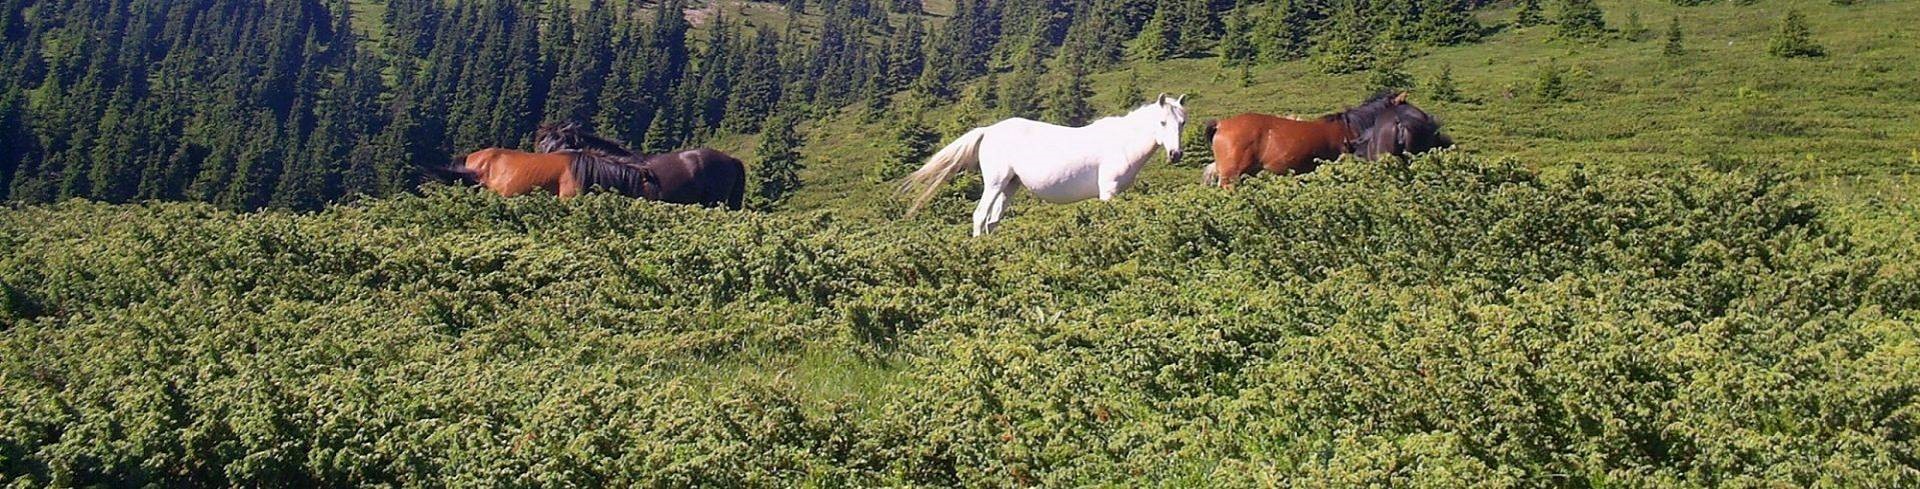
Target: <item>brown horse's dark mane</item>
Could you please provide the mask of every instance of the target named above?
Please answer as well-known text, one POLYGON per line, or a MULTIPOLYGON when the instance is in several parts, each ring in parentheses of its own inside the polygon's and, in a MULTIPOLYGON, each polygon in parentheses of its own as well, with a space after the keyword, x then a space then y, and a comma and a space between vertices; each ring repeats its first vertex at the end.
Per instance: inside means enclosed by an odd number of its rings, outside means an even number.
POLYGON ((628 164, 629 157, 608 154, 597 151, 567 151, 573 158, 571 169, 574 177, 580 184, 583 190, 601 188, 631 197, 654 198, 646 188, 656 180, 652 171, 642 166, 628 164))

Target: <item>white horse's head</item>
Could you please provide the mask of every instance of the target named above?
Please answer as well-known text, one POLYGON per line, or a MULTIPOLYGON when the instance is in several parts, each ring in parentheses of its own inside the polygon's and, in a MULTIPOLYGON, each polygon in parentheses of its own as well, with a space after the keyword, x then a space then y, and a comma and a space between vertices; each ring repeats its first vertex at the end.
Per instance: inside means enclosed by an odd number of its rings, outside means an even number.
POLYGON ((1172 97, 1162 92, 1156 102, 1144 106, 1134 112, 1134 116, 1146 121, 1155 137, 1156 143, 1165 150, 1170 163, 1178 163, 1183 156, 1182 151, 1181 137, 1187 116, 1183 103, 1186 96, 1172 97))

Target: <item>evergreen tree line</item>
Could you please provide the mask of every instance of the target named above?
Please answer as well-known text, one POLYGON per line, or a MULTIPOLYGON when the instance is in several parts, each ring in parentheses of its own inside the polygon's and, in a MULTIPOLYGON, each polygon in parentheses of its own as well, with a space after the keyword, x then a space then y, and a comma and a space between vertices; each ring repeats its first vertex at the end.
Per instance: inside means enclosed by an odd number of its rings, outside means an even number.
POLYGON ((108 201, 199 200, 234 209, 277 208, 310 209, 351 196, 381 196, 407 191, 419 183, 414 164, 442 164, 458 154, 488 146, 526 147, 531 132, 542 121, 578 120, 603 134, 656 153, 697 144, 719 133, 759 133, 770 120, 801 121, 862 100, 884 113, 903 90, 929 102, 963 100, 961 110, 1080 123, 1094 116, 1088 75, 1133 59, 1204 55, 1218 49, 1232 62, 1276 61, 1310 56, 1364 70, 1372 46, 1384 39, 1443 44, 1472 40, 1480 31, 1467 14, 1480 0, 1271 0, 1238 4, 1217 0, 959 0, 950 16, 931 17, 913 0, 787 0, 784 27, 754 26, 711 9, 697 28, 688 21, 686 0, 501 1, 389 0, 381 19, 353 19, 347 0, 0 0, 0 174, 0 198, 33 203, 78 197, 108 201))

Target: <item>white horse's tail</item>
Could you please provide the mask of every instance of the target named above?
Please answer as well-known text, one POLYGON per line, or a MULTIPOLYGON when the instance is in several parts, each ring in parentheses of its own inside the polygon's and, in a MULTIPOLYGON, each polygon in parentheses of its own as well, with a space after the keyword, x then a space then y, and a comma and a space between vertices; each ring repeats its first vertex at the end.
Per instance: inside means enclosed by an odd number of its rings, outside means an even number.
POLYGON ((979 146, 986 132, 986 128, 977 128, 962 136, 932 156, 926 164, 906 178, 901 188, 901 192, 908 192, 917 187, 923 187, 920 196, 916 198, 906 215, 911 217, 929 201, 942 185, 960 171, 979 168, 979 146))
POLYGON ((1220 178, 1216 162, 1206 165, 1203 169, 1201 182, 1203 186, 1218 187, 1220 183, 1220 178))

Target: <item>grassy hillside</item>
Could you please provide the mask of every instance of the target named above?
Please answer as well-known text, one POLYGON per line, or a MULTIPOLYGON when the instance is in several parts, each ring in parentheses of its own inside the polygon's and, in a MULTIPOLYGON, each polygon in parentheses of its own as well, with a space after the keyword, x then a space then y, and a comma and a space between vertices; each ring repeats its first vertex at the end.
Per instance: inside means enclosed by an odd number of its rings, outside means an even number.
MULTIPOLYGON (((1920 79, 1910 74, 1920 59, 1920 29, 1885 19, 1920 18, 1920 3, 1871 0, 1848 6, 1780 0, 1763 0, 1751 6, 1722 4, 1679 8, 1664 0, 1601 1, 1610 26, 1619 28, 1635 10, 1652 31, 1647 40, 1582 43, 1552 40, 1552 27, 1510 29, 1511 11, 1499 9, 1484 12, 1482 22, 1497 32, 1479 44, 1426 50, 1408 64, 1408 71, 1423 84, 1447 66, 1469 103, 1435 101, 1415 90, 1414 102, 1442 118, 1464 152, 1514 158, 1552 169, 1582 165, 1594 171, 1651 172, 1693 171, 1702 165, 1788 171, 1820 185, 1836 185, 1829 179, 1860 176, 1885 183, 1843 186, 1845 191, 1903 200, 1911 193, 1904 176, 1920 170, 1920 79), (1766 55, 1765 41, 1789 6, 1806 12, 1816 37, 1831 53, 1825 58, 1785 60, 1766 55), (1532 95, 1540 68, 1551 61, 1568 70, 1569 101, 1544 101, 1532 95), (1666 23, 1677 16, 1686 35, 1687 55, 1673 60, 1662 55, 1666 23)), ((1258 67, 1252 85, 1242 86, 1240 70, 1221 66, 1217 59, 1184 59, 1138 66, 1143 92, 1196 93, 1189 106, 1196 121, 1247 112, 1319 115, 1359 102, 1368 92, 1365 74, 1331 76, 1303 61, 1258 67)), ((818 124, 807 178, 812 187, 796 200, 798 207, 877 217, 890 215, 884 188, 864 182, 865 167, 878 159, 886 124, 860 124, 850 115, 818 124)), ((1149 188, 1197 184, 1198 169, 1154 165, 1143 178, 1149 188)), ((1100 105, 1113 114, 1126 104, 1116 99, 1128 74, 1119 70, 1096 77, 1100 105)), ((932 110, 930 119, 940 121, 944 111, 932 110)), ((1032 209, 1016 204, 1015 213, 1032 209)))
MULTIPOLYGON (((808 124, 806 186, 782 213, 728 213, 593 195, 565 202, 444 187, 310 213, 230 213, 202 204, 107 205, 80 201, 0 210, 0 481, 16 485, 302 486, 393 485, 870 487, 875 486, 1782 486, 1909 487, 1920 477, 1920 124, 1920 31, 1887 19, 1920 18, 1914 1, 1786 2, 1682 8, 1639 0, 1600 2, 1616 26, 1634 9, 1655 32, 1679 15, 1690 53, 1670 61, 1657 40, 1580 45, 1548 40, 1547 29, 1504 30, 1505 10, 1483 13, 1497 31, 1483 43, 1422 53, 1408 68, 1423 81, 1445 65, 1472 102, 1414 101, 1445 119, 1462 148, 1409 161, 1343 162, 1304 177, 1261 177, 1231 194, 1197 186, 1198 169, 1157 164, 1118 202, 1045 207, 1020 198, 995 237, 965 238, 971 202, 955 191, 917 219, 901 219, 892 186, 865 179, 886 144, 887 116, 864 124, 857 108, 808 124), (1804 8, 1829 57, 1785 61, 1764 55, 1764 38, 1787 5, 1804 8), (1539 101, 1528 85, 1549 58, 1570 69, 1570 100, 1539 101)), ((1139 65, 1143 91, 1191 92, 1195 120, 1247 111, 1315 115, 1359 101, 1365 77, 1321 75, 1303 62, 1260 67, 1251 85, 1209 58, 1139 65)), ((1117 111, 1124 71, 1098 75, 1099 104, 1117 111)), ((710 142, 754 162, 751 136, 710 142)))

